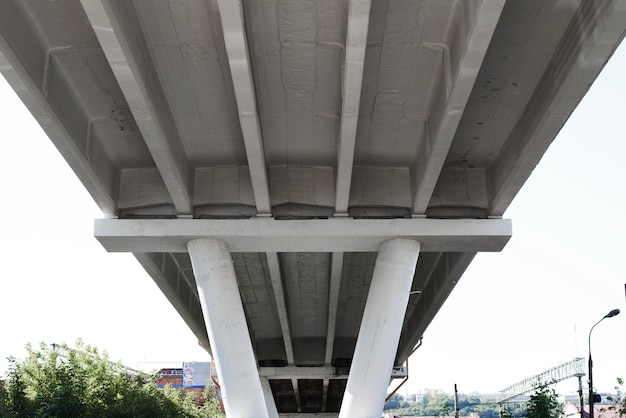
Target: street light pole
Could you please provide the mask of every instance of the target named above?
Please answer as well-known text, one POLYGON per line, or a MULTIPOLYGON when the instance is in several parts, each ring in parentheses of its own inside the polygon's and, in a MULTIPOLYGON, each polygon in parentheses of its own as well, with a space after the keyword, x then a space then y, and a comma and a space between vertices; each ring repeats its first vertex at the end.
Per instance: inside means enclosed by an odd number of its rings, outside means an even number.
MULTIPOLYGON (((589 358, 588 362, 589 382, 589 417, 594 418, 594 412, 593 387, 593 383, 592 368, 593 366, 591 350, 591 334, 596 325, 603 321, 604 319, 614 317, 620 313, 620 309, 613 309, 591 327, 588 338, 589 358)), ((584 412, 581 409, 581 418, 584 412)))

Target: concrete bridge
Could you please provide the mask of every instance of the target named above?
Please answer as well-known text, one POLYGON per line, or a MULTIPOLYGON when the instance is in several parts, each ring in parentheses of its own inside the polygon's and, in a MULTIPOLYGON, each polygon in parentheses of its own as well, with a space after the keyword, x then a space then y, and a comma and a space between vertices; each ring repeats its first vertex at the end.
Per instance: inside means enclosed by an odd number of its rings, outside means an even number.
POLYGON ((511 236, 511 222, 501 217, 550 144, 624 36, 626 29, 626 0, 316 0, 4 0, 0 2, 0 69, 103 211, 104 219, 96 220, 95 236, 108 251, 132 252, 216 361, 229 417, 300 416, 379 417, 393 369, 400 368, 478 251, 501 251, 511 236))

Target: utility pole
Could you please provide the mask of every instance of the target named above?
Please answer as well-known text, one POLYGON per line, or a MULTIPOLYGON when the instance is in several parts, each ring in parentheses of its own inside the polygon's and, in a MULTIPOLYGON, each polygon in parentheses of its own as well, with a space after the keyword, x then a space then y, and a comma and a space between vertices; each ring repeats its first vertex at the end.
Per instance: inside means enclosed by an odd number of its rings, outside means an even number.
POLYGON ((583 374, 579 374, 577 375, 578 379, 579 391, 578 390, 579 395, 580 413, 580 417, 583 418, 584 402, 582 378, 583 374))
POLYGON ((454 388, 454 402, 455 418, 459 418, 458 396, 457 386, 455 383, 454 388))

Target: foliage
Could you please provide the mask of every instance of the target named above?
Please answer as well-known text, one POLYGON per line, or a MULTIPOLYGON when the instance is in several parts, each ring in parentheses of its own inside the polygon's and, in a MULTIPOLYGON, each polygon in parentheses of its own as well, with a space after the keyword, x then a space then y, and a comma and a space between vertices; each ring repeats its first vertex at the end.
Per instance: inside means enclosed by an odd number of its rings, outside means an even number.
MULTIPOLYGON (((531 395, 528 402, 506 402, 503 406, 502 415, 495 399, 472 396, 460 396, 458 403, 460 416, 469 416, 474 412, 482 418, 498 418, 502 417, 511 418, 535 417, 548 418, 562 416, 563 406, 558 403, 555 391, 551 389, 548 384, 540 384, 535 387, 535 393, 531 395), (552 409, 548 408, 542 409, 546 405, 552 405, 552 409)), ((385 409, 394 415, 403 416, 440 416, 448 411, 452 414, 454 401, 452 396, 442 393, 437 394, 409 395, 405 397, 395 393, 385 405, 385 409)), ((614 404, 601 406, 598 418, 608 415, 603 413, 613 412, 608 416, 617 416, 626 418, 626 392, 624 388, 625 380, 617 377, 617 384, 615 388, 616 395, 607 396, 607 400, 614 404)))
POLYGON ((202 413, 201 417, 206 418, 219 417, 223 417, 221 406, 219 402, 216 399, 216 394, 213 386, 207 385, 204 390, 203 398, 205 402, 201 409, 202 413))
POLYGON ((50 347, 42 343, 37 351, 28 344, 26 360, 20 361, 9 357, 9 371, 7 380, 0 383, 0 417, 83 417, 87 418, 116 417, 183 417, 196 418, 221 417, 219 406, 214 398, 209 398, 203 407, 196 406, 191 395, 181 390, 167 386, 162 389, 158 388, 154 375, 140 375, 129 373, 128 369, 119 363, 110 362, 106 353, 101 353, 95 348, 78 341, 74 349, 64 344, 50 347))
POLYGON ((558 402, 558 397, 554 389, 550 387, 547 383, 540 382, 535 387, 535 392, 531 395, 527 405, 527 410, 524 416, 530 418, 557 418, 562 416, 563 412, 563 405, 558 402))
POLYGON ((388 410, 401 408, 403 405, 403 401, 402 403, 403 398, 402 396, 396 393, 396 394, 392 395, 388 401, 384 404, 384 406, 383 410, 388 410))
MULTIPOLYGON (((410 395, 405 399, 399 395, 394 395, 385 406, 385 410, 389 410, 395 415, 422 416, 441 416, 452 415, 454 412, 454 401, 452 396, 442 393, 438 393, 433 395, 425 394, 420 396, 410 395), (392 405, 399 405, 395 408, 391 408, 392 405)), ((461 416, 468 416, 472 413, 477 413, 482 418, 500 418, 498 405, 494 399, 487 398, 483 399, 475 396, 461 396, 458 402, 459 412, 461 416)), ((522 418, 522 411, 518 404, 510 407, 514 412, 513 416, 517 418, 522 418)))
MULTIPOLYGON (((398 394, 394 395, 386 405, 386 409, 393 414, 401 416, 448 416, 453 415, 454 411, 454 401, 453 396, 442 393, 437 394, 411 395, 404 398, 398 394), (389 403, 393 400, 393 405, 400 405, 396 408, 389 408, 389 403)), ((500 416, 500 409, 495 399, 487 397, 483 398, 476 396, 460 396, 458 401, 459 413, 460 416, 469 416, 473 413, 477 414, 482 418, 498 418, 502 417, 513 418, 520 418, 524 417, 526 404, 523 402, 508 402, 504 404, 504 408, 500 416)))
POLYGON ((607 397, 608 400, 615 404, 609 406, 605 408, 604 407, 600 409, 601 412, 608 411, 606 410, 616 412, 618 417, 626 417, 626 397, 624 391, 624 380, 618 376, 617 381, 617 385, 614 387, 616 391, 616 395, 607 397))

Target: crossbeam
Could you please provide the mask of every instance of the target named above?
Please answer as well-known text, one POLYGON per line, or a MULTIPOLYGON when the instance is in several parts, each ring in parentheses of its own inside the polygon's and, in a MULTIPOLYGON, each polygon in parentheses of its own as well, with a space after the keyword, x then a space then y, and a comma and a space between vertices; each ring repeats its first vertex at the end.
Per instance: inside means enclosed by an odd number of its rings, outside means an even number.
POLYGON ((317 367, 295 366, 288 366, 284 367, 259 367, 259 376, 274 379, 324 379, 347 378, 347 374, 343 373, 346 371, 330 366, 317 367))
POLYGON ((258 219, 161 219, 157 220, 133 219, 100 219, 95 221, 95 236, 107 251, 140 253, 153 252, 187 252, 187 242, 197 239, 211 238, 225 242, 231 252, 377 252, 381 243, 392 238, 404 238, 420 241, 423 252, 500 252, 512 236, 511 220, 499 219, 450 220, 414 218, 396 219, 346 219, 278 220, 258 219))

